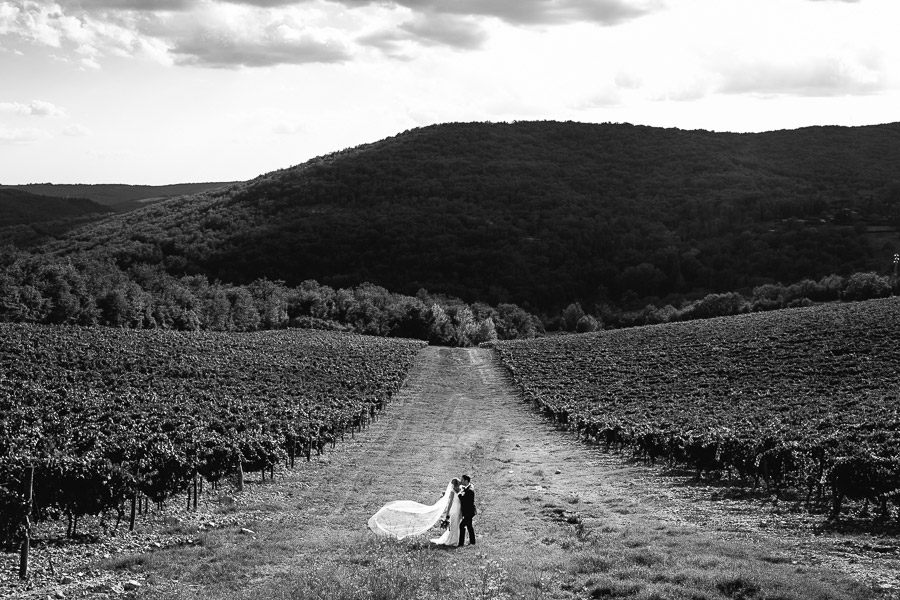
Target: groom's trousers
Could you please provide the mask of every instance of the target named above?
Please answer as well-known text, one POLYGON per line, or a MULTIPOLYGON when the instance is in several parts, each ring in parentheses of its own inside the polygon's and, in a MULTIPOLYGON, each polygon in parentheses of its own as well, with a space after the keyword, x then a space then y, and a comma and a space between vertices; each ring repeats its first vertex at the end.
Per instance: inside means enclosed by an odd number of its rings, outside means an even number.
POLYGON ((469 534, 469 543, 474 544, 476 543, 474 530, 472 522, 472 516, 463 516, 460 522, 459 529, 459 546, 463 546, 465 541, 465 534, 467 530, 469 534))

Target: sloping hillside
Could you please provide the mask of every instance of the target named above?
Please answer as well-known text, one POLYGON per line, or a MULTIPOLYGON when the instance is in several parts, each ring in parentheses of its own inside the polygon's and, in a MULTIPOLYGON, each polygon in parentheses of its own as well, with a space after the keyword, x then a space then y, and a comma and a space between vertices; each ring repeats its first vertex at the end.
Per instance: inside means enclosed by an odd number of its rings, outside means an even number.
POLYGON ((103 214, 111 212, 111 209, 83 197, 69 197, 63 198, 42 196, 18 190, 0 188, 0 227, 65 219, 91 214, 103 214))
POLYGON ((52 197, 42 196, 15 189, 0 188, 0 245, 11 244, 22 246, 33 245, 62 234, 73 227, 86 221, 95 220, 113 212, 110 208, 82 197, 52 197))
POLYGON ((263 276, 295 284, 308 278, 339 287, 368 281, 402 293, 414 293, 421 287, 474 301, 515 302, 535 310, 555 311, 573 300, 629 305, 745 288, 763 283, 890 268, 892 240, 868 243, 864 234, 870 224, 892 229, 900 222, 900 124, 853 128, 824 127, 756 134, 731 134, 610 124, 526 122, 510 124, 448 124, 413 130, 382 141, 333 154, 241 184, 150 207, 87 227, 52 248, 59 253, 83 250, 113 254, 123 266, 136 262, 162 263, 172 273, 199 273, 239 284, 263 276))
POLYGON ((0 186, 0 189, 13 189, 51 197, 70 197, 87 198, 103 205, 111 207, 118 212, 126 212, 153 203, 175 197, 200 193, 225 186, 230 183, 192 183, 157 186, 113 184, 27 184, 11 186, 0 186))

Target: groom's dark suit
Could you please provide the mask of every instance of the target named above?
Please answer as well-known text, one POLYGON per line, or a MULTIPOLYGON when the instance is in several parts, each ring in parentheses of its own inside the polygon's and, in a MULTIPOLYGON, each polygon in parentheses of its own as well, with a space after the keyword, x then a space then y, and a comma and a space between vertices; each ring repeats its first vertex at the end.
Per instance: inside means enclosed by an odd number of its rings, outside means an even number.
POLYGON ((464 545, 466 529, 469 535, 470 544, 475 544, 475 533, 472 523, 472 519, 477 512, 474 504, 475 492, 471 485, 462 488, 458 495, 460 500, 461 521, 459 527, 459 547, 464 545))

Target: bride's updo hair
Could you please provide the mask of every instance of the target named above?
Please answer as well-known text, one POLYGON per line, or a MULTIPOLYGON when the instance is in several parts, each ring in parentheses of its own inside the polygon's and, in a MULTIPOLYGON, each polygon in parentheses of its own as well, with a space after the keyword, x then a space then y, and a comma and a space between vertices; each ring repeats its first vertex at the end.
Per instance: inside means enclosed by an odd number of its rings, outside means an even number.
POLYGON ((454 477, 451 481, 451 483, 454 487, 459 485, 460 483, 459 479, 455 478, 454 477))

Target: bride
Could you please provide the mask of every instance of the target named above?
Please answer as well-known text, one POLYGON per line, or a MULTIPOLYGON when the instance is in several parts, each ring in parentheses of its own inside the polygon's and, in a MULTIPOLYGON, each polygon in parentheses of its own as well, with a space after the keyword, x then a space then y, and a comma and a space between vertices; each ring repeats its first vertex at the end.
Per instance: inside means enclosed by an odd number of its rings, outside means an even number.
POLYGON ((459 490, 459 480, 454 478, 448 485, 444 494, 436 504, 428 506, 411 501, 393 501, 384 506, 369 519, 368 526, 376 535, 394 537, 399 540, 411 536, 420 535, 431 529, 442 520, 448 522, 448 528, 441 537, 429 541, 440 545, 457 546, 459 537, 459 523, 461 519, 460 502, 457 494, 459 490))

